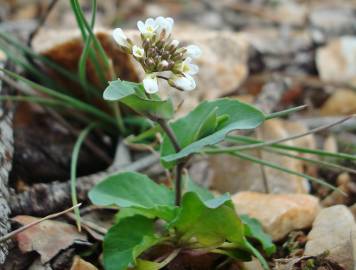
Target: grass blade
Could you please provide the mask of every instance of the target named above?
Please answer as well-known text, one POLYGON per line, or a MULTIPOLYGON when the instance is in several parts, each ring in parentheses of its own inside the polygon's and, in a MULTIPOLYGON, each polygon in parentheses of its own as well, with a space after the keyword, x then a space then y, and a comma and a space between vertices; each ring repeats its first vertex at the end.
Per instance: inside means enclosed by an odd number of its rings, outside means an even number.
MULTIPOLYGON (((21 52, 41 62, 47 66, 60 74, 68 79, 72 81, 80 84, 80 81, 78 77, 72 73, 50 59, 33 51, 33 50, 26 46, 21 43, 12 37, 10 33, 0 32, 0 38, 1 38, 10 44, 21 52)), ((90 84, 88 87, 93 92, 97 92, 97 89, 90 84)))
POLYGON ((321 167, 324 167, 333 170, 349 172, 349 173, 356 174, 356 170, 349 168, 330 162, 319 160, 303 157, 296 155, 291 154, 286 151, 283 151, 271 148, 272 147, 267 147, 262 149, 264 151, 271 152, 284 156, 295 159, 304 161, 310 163, 318 165, 321 167))
MULTIPOLYGON (((268 146, 280 149, 288 150, 301 153, 306 153, 315 155, 319 156, 336 158, 340 159, 351 160, 356 161, 356 156, 351 154, 330 152, 322 150, 316 149, 311 149, 299 147, 291 146, 283 144, 273 144, 268 146)), ((264 143, 264 141, 259 140, 255 139, 245 136, 227 136, 225 141, 234 142, 246 142, 251 144, 264 143)))
MULTIPOLYGON (((96 125, 97 124, 93 123, 85 128, 79 135, 72 152, 71 161, 71 171, 70 175, 71 175, 70 181, 71 189, 71 197, 73 206, 78 205, 77 193, 76 191, 77 169, 77 165, 80 149, 82 145, 82 144, 89 133, 96 125)), ((78 208, 75 208, 74 210, 78 231, 81 231, 80 217, 80 213, 78 208)))
POLYGON ((71 107, 68 103, 62 102, 58 100, 48 99, 50 98, 45 98, 34 96, 14 96, 4 95, 0 95, 0 100, 12 101, 19 102, 24 102, 37 103, 42 105, 51 106, 56 106, 71 107))
MULTIPOLYGON (((7 75, 12 78, 22 81, 33 88, 52 97, 58 98, 62 101, 67 102, 76 109, 84 111, 93 115, 106 122, 107 123, 116 125, 115 119, 111 116, 91 105, 72 97, 58 92, 49 88, 40 85, 21 76, 5 69, 0 68, 0 71, 3 71, 7 75)), ((0 78, 6 80, 5 76, 0 78)))

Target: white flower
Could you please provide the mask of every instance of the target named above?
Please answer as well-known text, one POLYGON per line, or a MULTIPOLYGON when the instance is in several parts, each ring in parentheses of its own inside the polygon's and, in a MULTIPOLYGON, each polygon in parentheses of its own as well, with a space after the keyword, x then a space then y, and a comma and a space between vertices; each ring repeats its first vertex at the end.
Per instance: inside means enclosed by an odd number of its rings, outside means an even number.
POLYGON ((177 87, 179 89, 186 91, 191 91, 195 89, 196 88, 196 84, 195 81, 192 76, 186 74, 183 76, 175 76, 175 75, 169 80, 169 84, 173 86, 173 87, 177 87))
POLYGON ((198 46, 194 45, 190 45, 184 48, 187 50, 186 53, 187 56, 193 58, 197 58, 201 56, 202 52, 200 48, 198 46))
POLYGON ((193 64, 191 64, 192 59, 189 57, 187 57, 182 63, 178 64, 175 68, 177 71, 184 74, 193 75, 197 74, 199 70, 199 67, 197 65, 193 64))
POLYGON ((132 53, 136 58, 140 58, 144 57, 145 54, 144 49, 136 45, 134 45, 132 49, 132 53))
POLYGON ((159 26, 157 25, 156 20, 153 19, 153 18, 149 18, 143 23, 142 21, 138 21, 137 24, 137 26, 140 32, 146 37, 151 38, 155 33, 159 26))
POLYGON ((130 46, 130 42, 129 44, 128 40, 126 36, 121 28, 117 28, 113 30, 112 35, 117 44, 123 47, 129 48, 130 46))
POLYGON ((164 29, 166 34, 167 35, 171 34, 173 28, 174 22, 174 20, 170 17, 165 18, 161 16, 155 19, 156 25, 158 26, 157 31, 158 34, 160 34, 164 29))
POLYGON ((144 88, 147 93, 152 94, 158 92, 158 85, 157 78, 155 73, 149 73, 151 74, 146 74, 143 81, 144 88))

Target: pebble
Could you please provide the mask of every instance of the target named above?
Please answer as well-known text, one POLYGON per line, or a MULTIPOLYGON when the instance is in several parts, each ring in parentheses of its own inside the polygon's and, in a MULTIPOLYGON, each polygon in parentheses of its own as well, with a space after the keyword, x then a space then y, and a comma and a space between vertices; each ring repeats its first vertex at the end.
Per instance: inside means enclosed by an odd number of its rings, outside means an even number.
POLYGON ((321 210, 314 221, 312 229, 308 235, 308 240, 306 244, 304 256, 313 256, 318 255, 327 250, 331 253, 328 258, 338 263, 347 270, 352 270, 356 269, 355 261, 356 255, 356 224, 353 215, 347 207, 343 205, 337 205, 321 210))
POLYGON ((251 217, 255 218, 260 221, 265 231, 271 235, 274 241, 280 240, 287 236, 291 231, 301 229, 307 228, 311 226, 320 208, 318 198, 311 195, 303 194, 268 194, 253 192, 240 192, 231 196, 238 214, 247 214, 251 217))

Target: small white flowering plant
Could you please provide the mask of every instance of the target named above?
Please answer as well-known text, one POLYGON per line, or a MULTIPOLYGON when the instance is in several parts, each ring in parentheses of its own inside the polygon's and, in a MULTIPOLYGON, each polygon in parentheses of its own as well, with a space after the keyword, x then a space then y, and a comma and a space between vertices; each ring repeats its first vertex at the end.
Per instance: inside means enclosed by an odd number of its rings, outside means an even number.
POLYGON ((145 73, 144 80, 140 83, 118 80, 110 82, 103 95, 104 99, 110 101, 119 101, 153 122, 153 128, 147 133, 160 133, 163 137, 159 150, 161 164, 172 173, 174 181, 171 186, 160 185, 145 175, 134 172, 123 172, 109 177, 93 188, 89 194, 91 201, 98 205, 116 205, 120 209, 116 222, 108 232, 103 243, 104 265, 107 270, 142 269, 161 269, 182 254, 196 254, 213 253, 238 260, 249 260, 254 256, 259 260, 265 270, 269 268, 261 252, 269 256, 276 250, 269 236, 264 233, 256 220, 237 214, 229 194, 216 197, 207 190, 197 185, 189 176, 184 167, 194 154, 203 153, 208 148, 214 150, 215 145, 223 140, 230 131, 241 129, 254 129, 267 118, 264 114, 254 107, 236 100, 226 98, 203 102, 182 118, 174 119, 174 107, 171 99, 162 99, 159 94, 159 80, 166 80, 173 91, 192 91, 197 87, 193 76, 198 73, 199 67, 192 62, 203 54, 197 45, 180 46, 180 42, 172 38, 172 31, 174 22, 172 18, 148 18, 145 22, 139 21, 137 25, 140 32, 141 44, 134 44, 119 27, 113 31, 113 37, 122 51, 133 56, 141 65, 145 73), (148 255, 154 247, 164 247, 164 253, 153 259, 148 255))

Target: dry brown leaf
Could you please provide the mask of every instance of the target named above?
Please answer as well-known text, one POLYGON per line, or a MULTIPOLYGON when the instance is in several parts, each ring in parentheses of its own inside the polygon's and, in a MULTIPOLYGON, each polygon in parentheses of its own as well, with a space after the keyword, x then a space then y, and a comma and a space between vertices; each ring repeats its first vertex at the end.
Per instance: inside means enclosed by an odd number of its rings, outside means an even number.
MULTIPOLYGON (((75 240, 80 240, 84 241, 88 238, 83 234, 79 233, 74 226, 58 221, 47 220, 16 235, 16 239, 20 250, 25 253, 28 252, 35 251, 40 254, 42 263, 44 264, 48 262, 61 251, 73 245, 75 240)), ((25 225, 38 220, 38 218, 30 216, 20 215, 12 219, 23 225, 25 225)))

